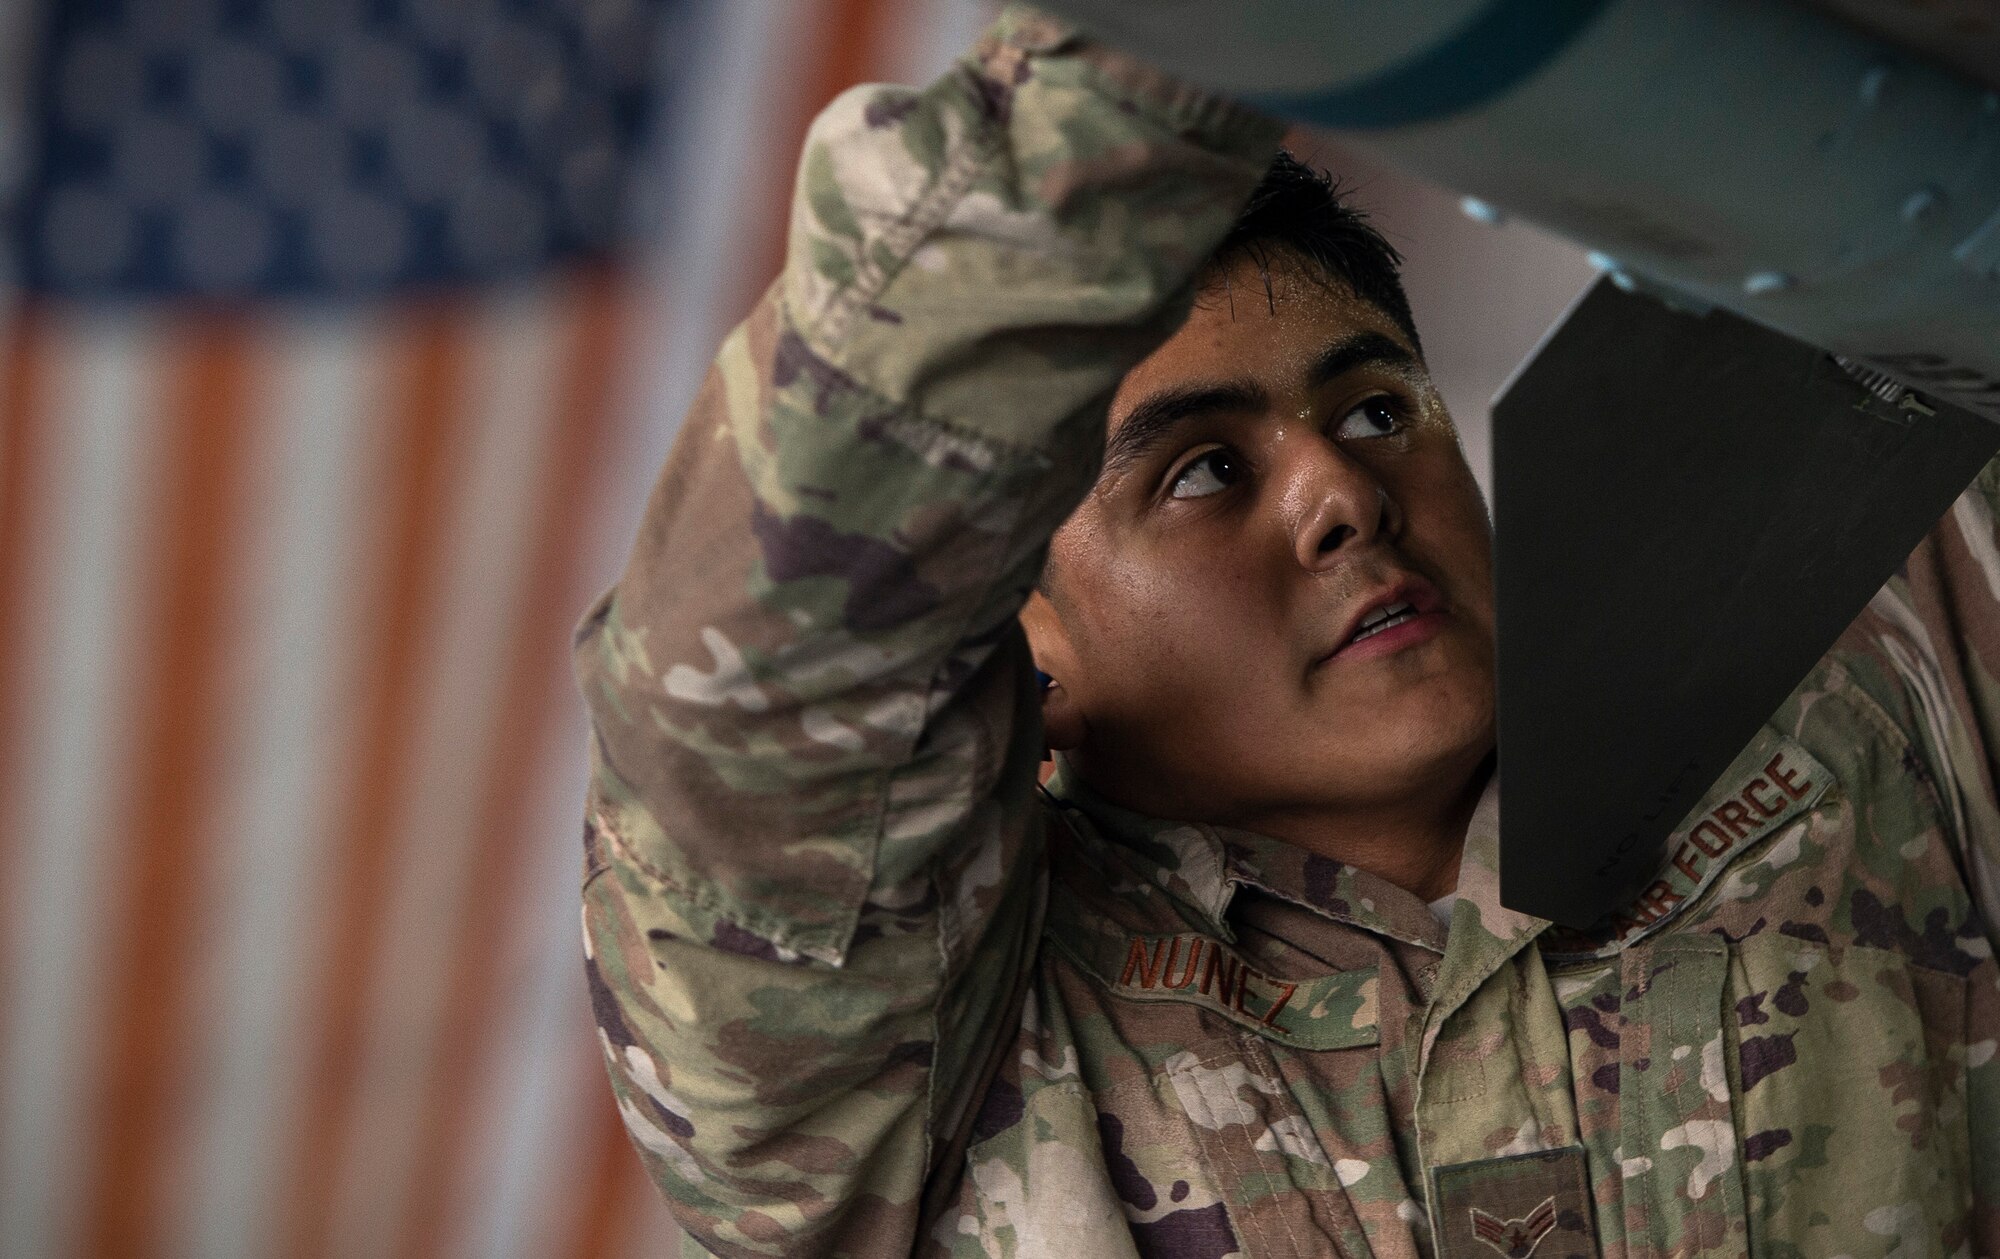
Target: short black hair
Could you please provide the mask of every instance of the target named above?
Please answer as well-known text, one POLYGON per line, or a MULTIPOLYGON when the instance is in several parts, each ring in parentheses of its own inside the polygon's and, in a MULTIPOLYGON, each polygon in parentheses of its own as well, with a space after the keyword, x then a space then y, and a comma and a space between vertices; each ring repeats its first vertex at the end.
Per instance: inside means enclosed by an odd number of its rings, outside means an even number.
POLYGON ((1390 317, 1421 358, 1422 348, 1400 276, 1402 256, 1369 221, 1367 215, 1347 201, 1335 178, 1281 150, 1209 260, 1211 271, 1247 257, 1268 273, 1275 248, 1289 251, 1326 279, 1336 280, 1390 317))

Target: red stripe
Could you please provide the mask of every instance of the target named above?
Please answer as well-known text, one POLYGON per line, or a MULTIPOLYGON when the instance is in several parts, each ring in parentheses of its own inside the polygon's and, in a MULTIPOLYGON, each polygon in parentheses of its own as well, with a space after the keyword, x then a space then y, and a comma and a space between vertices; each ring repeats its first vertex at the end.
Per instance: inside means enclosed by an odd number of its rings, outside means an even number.
MULTIPOLYGON (((784 127, 768 137, 762 151, 785 163, 787 173, 798 166, 810 123, 825 106, 846 89, 866 80, 878 67, 886 7, 881 0, 822 0, 814 6, 815 21, 806 46, 822 50, 797 98, 798 110, 784 127)), ((791 209, 792 180, 786 179, 773 183, 773 195, 766 197, 761 224, 748 234, 753 244, 738 292, 730 310, 732 324, 752 307, 782 268, 791 209)))
POLYGON ((101 923, 108 933, 112 974, 97 1038, 96 1154, 88 1202, 86 1253, 107 1258, 160 1253, 170 1145, 182 1118, 175 1105, 189 1075, 190 992, 201 935, 199 910, 211 838, 204 825, 221 772, 222 680, 231 640, 227 612, 240 541, 254 358, 250 327, 236 315, 202 314, 179 319, 166 349, 165 460, 152 471, 163 489, 162 517, 147 536, 150 551, 143 564, 145 621, 131 628, 143 645, 127 708, 132 743, 122 816, 125 829, 118 896, 101 923))
POLYGON ((643 1195, 657 1192, 648 1181, 598 1066, 596 1070, 601 1098, 591 1117, 595 1153, 586 1178, 578 1177, 582 1203, 561 1259, 618 1259, 643 1195))
MULTIPOLYGON (((21 751, 31 733, 22 726, 22 701, 27 667, 27 615, 32 577, 28 557, 46 497, 40 478, 46 474, 46 420, 43 413, 51 336, 46 317, 38 308, 19 308, 6 321, 0 342, 0 793, 7 792, 14 779, 21 751)), ((15 874, 17 838, 0 825, 0 887, 7 886, 15 874)), ((0 993, 0 1021, 12 1011, 12 1000, 0 993)), ((0 809, 13 803, 0 794, 0 809)))
POLYGON ((399 1253, 412 1259, 426 1259, 438 1253, 452 1198, 464 1186, 466 1116, 472 1107, 471 1089, 490 1053, 504 969, 494 956, 508 933, 506 915, 524 903, 521 873, 542 867, 530 854, 555 837, 538 832, 521 807, 523 793, 550 751, 556 703, 571 693, 564 646, 571 626, 592 592, 580 584, 589 567, 584 563, 594 486, 615 414, 612 394, 624 327, 624 295, 608 269, 593 269, 575 278, 563 306, 568 339, 553 420, 555 442, 546 463, 521 601, 510 613, 512 629, 501 709, 482 750, 485 781, 470 859, 478 870, 455 913, 455 942, 445 1005, 435 1032, 436 1052, 424 1092, 420 1144, 399 1253))
POLYGON ((386 343, 392 357, 385 462, 377 473, 386 523, 367 622, 374 630, 358 654, 356 755, 342 777, 345 810, 332 834, 338 871, 325 921, 310 929, 321 971, 309 983, 319 1020, 304 1079, 309 1090, 299 1117, 278 1254, 296 1259, 323 1255, 342 1155, 354 1117, 369 979, 374 972, 394 871, 391 859, 396 808, 409 788, 416 717, 424 687, 420 658, 438 602, 439 570, 454 470, 447 461, 464 421, 467 303, 440 298, 406 311, 386 343))
MULTIPOLYGON (((0 787, 7 785, 25 733, 17 725, 26 667, 25 652, 29 540, 39 516, 42 496, 38 477, 45 472, 45 420, 42 415, 50 337, 45 316, 36 308, 25 308, 8 317, 0 341, 0 787)), ((0 863, 11 857, 12 836, 0 835, 0 863)), ((0 878, 10 867, 0 864, 0 878)))

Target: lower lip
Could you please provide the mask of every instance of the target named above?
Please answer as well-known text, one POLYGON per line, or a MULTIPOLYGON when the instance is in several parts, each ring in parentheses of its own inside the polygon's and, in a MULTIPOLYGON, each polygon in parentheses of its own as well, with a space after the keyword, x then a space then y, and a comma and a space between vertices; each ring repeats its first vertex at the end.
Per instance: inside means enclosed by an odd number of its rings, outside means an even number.
POLYGON ((1434 610, 1420 613, 1401 624, 1344 647, 1325 658, 1327 662, 1367 660, 1389 655, 1429 640, 1441 632, 1447 619, 1444 612, 1434 610))

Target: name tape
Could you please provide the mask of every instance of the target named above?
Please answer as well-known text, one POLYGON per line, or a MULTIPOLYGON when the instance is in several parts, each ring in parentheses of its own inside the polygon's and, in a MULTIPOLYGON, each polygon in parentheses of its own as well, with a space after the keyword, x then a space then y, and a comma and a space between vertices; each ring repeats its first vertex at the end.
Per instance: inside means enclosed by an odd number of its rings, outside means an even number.
POLYGON ((1377 972, 1373 967, 1302 980, 1285 979, 1268 974, 1218 940, 1202 934, 1129 935, 1115 931, 1081 933, 1058 930, 1051 938, 1113 994, 1132 1000, 1198 1005, 1270 1039, 1308 1049, 1335 1049, 1377 1044, 1377 972))

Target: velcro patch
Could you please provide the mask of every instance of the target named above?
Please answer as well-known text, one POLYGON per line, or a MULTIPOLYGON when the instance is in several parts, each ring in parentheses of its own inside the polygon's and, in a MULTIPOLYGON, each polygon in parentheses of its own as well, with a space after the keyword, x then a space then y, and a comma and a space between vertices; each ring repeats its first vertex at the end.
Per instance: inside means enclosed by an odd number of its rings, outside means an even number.
POLYGON ((1639 894, 1634 903, 1584 932, 1553 926, 1542 936, 1544 954, 1555 957, 1608 956, 1662 927, 1702 896, 1737 858, 1812 808, 1835 782, 1832 774, 1796 741, 1766 726, 1665 844, 1667 859, 1658 876, 1639 894))
POLYGON ((1440 1259, 1491 1259, 1496 1254, 1509 1259, 1596 1259, 1598 1253, 1582 1146, 1449 1165, 1432 1171, 1437 1248, 1440 1259))
POLYGON ((1373 968, 1339 972, 1314 979, 1288 980, 1264 973, 1218 939, 1197 933, 1162 935, 1105 935, 1081 940, 1061 931, 1051 936, 1060 947, 1116 995, 1130 999, 1199 1005, 1272 1040, 1313 1051, 1378 1044, 1378 972, 1373 968))

